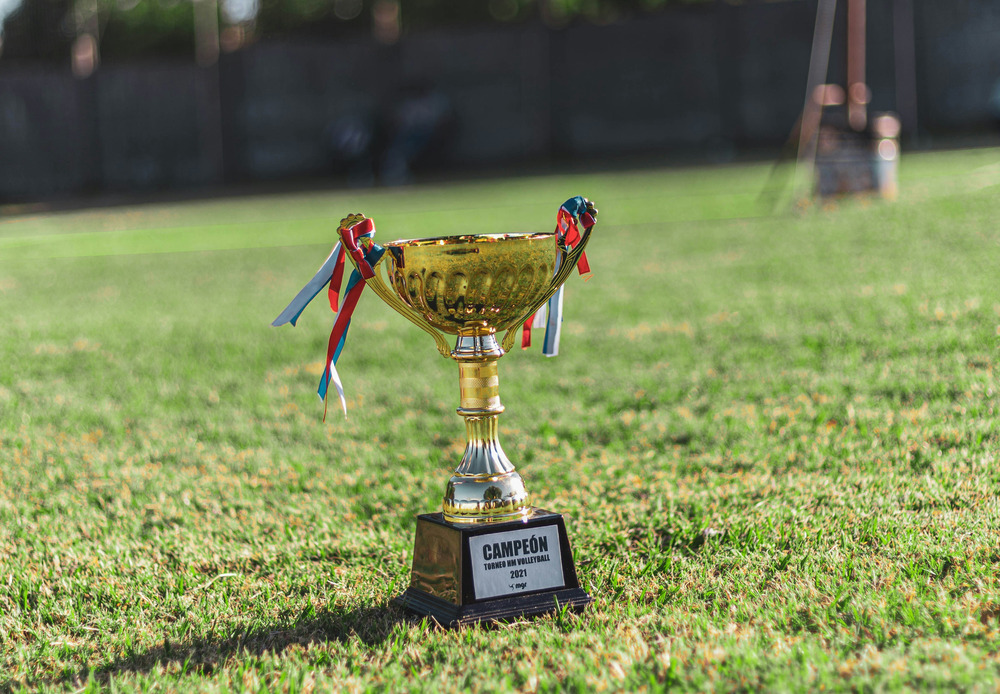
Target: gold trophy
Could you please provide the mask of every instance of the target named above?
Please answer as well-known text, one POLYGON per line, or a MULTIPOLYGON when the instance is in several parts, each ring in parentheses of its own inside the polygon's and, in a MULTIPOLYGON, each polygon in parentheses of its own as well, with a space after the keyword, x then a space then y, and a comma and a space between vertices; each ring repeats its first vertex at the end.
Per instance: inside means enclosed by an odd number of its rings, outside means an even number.
MULTIPOLYGON (((433 337, 440 353, 457 361, 459 369, 460 404, 456 412, 466 420, 467 444, 463 458, 447 484, 441 513, 418 515, 410 587, 394 601, 411 612, 434 617, 439 623, 450 626, 539 614, 567 607, 580 610, 593 600, 580 588, 562 516, 533 506, 523 480, 500 445, 497 420, 505 408, 500 402, 497 361, 512 347, 522 325, 559 289, 574 269, 587 244, 594 219, 571 248, 558 233, 483 234, 396 241, 385 244, 385 252, 373 267, 364 265, 364 248, 372 245, 369 237, 353 248, 349 235, 344 237, 352 262, 381 300, 433 337), (456 336, 454 349, 444 335, 456 336), (507 330, 501 344, 497 334, 507 330), (388 282, 380 270, 385 266, 388 282)), ((585 200, 589 217, 596 218, 597 210, 585 200)))

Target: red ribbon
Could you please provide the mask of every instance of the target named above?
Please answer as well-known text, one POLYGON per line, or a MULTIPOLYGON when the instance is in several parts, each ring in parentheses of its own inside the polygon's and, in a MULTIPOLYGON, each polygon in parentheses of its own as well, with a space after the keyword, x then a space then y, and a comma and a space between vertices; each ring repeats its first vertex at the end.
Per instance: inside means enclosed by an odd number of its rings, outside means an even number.
POLYGON ((367 218, 353 226, 341 229, 342 242, 347 251, 357 263, 358 269, 363 279, 372 279, 374 276, 374 270, 365 258, 365 253, 358 243, 358 238, 363 235, 371 232, 375 229, 371 218, 367 218))
POLYGON ((367 218, 353 226, 339 229, 342 239, 342 243, 336 259, 334 269, 328 290, 328 296, 331 309, 335 314, 339 308, 339 296, 342 285, 345 266, 345 248, 347 248, 353 257, 363 263, 363 268, 367 268, 368 274, 362 269, 362 276, 366 279, 370 279, 373 275, 371 267, 364 258, 363 249, 359 248, 357 238, 361 235, 371 232, 374 228, 372 220, 367 218))
MULTIPOLYGON (((574 248, 581 239, 576 218, 565 209, 561 207, 557 215, 557 233, 565 242, 569 249, 574 248)), ((577 264, 579 275, 589 275, 591 271, 585 252, 580 257, 577 264)), ((592 227, 595 221, 589 213, 584 213, 580 218, 586 228, 592 227)))
MULTIPOLYGON (((338 314, 329 339, 324 372, 324 377, 329 382, 330 376, 329 369, 337 348, 345 331, 366 284, 365 280, 361 278, 348 292, 338 314)), ((324 399, 324 422, 326 415, 326 405, 327 399, 324 399)))
MULTIPOLYGON (((358 242, 359 237, 374 232, 374 224, 369 217, 352 226, 339 229, 342 243, 328 291, 331 308, 336 313, 336 320, 330 334, 323 377, 328 385, 331 378, 330 366, 366 284, 366 279, 374 278, 374 272, 358 242), (358 267, 361 277, 348 291, 341 305, 339 300, 345 265, 345 249, 354 259, 358 260, 358 267)), ((324 422, 326 417, 328 400, 324 397, 324 422)))
POLYGON ((339 295, 341 288, 343 278, 345 263, 345 253, 342 245, 338 252, 332 277, 328 290, 328 294, 330 306, 333 312, 336 313, 339 306, 339 295))

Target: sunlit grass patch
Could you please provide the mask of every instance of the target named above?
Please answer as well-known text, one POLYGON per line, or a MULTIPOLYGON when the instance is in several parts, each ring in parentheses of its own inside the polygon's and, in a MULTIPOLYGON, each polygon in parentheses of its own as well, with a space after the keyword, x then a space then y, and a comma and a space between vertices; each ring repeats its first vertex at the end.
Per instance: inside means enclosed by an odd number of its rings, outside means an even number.
POLYGON ((195 691, 553 690, 990 688, 1000 677, 1000 519, 996 382, 1000 251, 992 151, 908 156, 898 204, 847 201, 789 216, 765 217, 755 199, 768 168, 760 166, 515 179, 359 193, 335 192, 33 216, 0 225, 0 689, 78 689, 89 685, 195 691), (455 364, 439 357, 427 337, 366 293, 339 366, 348 394, 348 418, 332 405, 325 425, 315 391, 332 316, 321 300, 292 329, 267 326, 329 251, 335 221, 354 209, 374 216, 380 240, 432 234, 549 229, 558 203, 577 192, 595 198, 602 212, 590 256, 595 278, 568 283, 562 354, 553 360, 518 350, 501 360, 502 441, 539 505, 566 514, 582 583, 598 600, 586 613, 450 632, 402 614, 387 604, 407 584, 416 514, 438 510, 445 480, 463 451, 455 364))

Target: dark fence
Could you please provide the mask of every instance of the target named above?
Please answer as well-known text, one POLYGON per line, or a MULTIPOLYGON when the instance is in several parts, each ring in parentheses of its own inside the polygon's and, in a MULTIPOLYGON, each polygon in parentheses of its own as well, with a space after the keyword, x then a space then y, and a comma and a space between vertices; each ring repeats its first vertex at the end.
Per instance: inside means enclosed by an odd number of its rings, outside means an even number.
POLYGON ((94 133, 96 109, 90 100, 91 92, 88 86, 74 79, 72 75, 39 70, 0 75, 0 197, 26 197, 55 193, 68 193, 94 186, 100 182, 100 172, 94 169, 97 156, 94 133))
MULTIPOLYGON (((67 69, 6 69, 0 72, 0 201, 101 190, 142 190, 321 175, 330 173, 329 125, 351 115, 374 118, 387 109, 407 82, 423 78, 449 99, 454 113, 449 149, 440 155, 444 163, 465 168, 558 157, 584 159, 616 154, 680 153, 713 155, 752 145, 779 145, 787 139, 802 106, 817 1, 787 0, 783 2, 719 3, 682 8, 606 26, 580 25, 556 31, 537 26, 407 36, 391 47, 365 41, 350 43, 261 42, 226 56, 212 69, 186 64, 105 65, 88 79, 76 80, 67 69)), ((989 0, 897 0, 868 3, 868 76, 875 110, 897 109, 897 78, 916 75, 916 111, 904 112, 904 128, 918 124, 924 132, 969 130, 990 125, 989 98, 1000 79, 1000 4, 989 0), (912 9, 915 62, 897 66, 893 27, 899 5, 912 9)), ((842 80, 843 46, 835 45, 831 59, 831 80, 842 80)))

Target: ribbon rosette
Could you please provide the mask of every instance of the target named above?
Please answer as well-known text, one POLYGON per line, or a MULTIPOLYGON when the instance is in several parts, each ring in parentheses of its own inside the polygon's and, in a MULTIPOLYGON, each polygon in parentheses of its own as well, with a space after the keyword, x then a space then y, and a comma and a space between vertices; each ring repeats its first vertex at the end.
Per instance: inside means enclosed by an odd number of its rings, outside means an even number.
POLYGON ((326 285, 330 304, 335 314, 334 324, 330 335, 324 369, 317 392, 324 403, 324 422, 326 415, 327 392, 332 381, 338 393, 345 416, 347 412, 345 393, 336 366, 345 343, 352 316, 367 280, 374 276, 374 269, 385 250, 373 242, 375 228, 372 220, 359 214, 353 214, 342 220, 338 230, 341 238, 314 276, 272 323, 273 327, 289 323, 294 325, 305 308, 326 285), (342 303, 340 297, 346 254, 350 253, 362 271, 352 270, 346 286, 342 303))
MULTIPOLYGON (((542 307, 523 324, 521 348, 526 349, 531 345, 531 328, 545 328, 545 333, 542 352, 544 356, 553 357, 558 355, 563 309, 563 286, 561 286, 549 300, 546 307, 542 307)), ((581 223, 586 231, 596 223, 597 210, 591 202, 581 196, 575 196, 561 205, 557 214, 556 233, 561 244, 571 251, 582 239, 579 229, 581 223)), ((586 253, 582 253, 577 264, 578 272, 588 280, 591 273, 586 253)), ((558 260, 554 271, 559 269, 558 260)))

